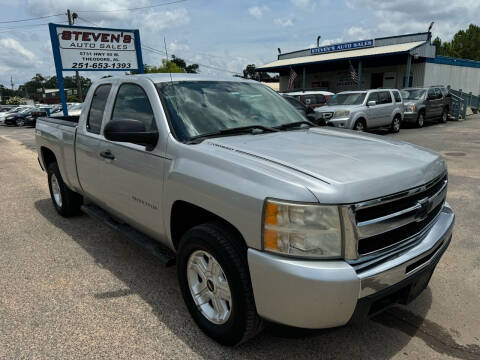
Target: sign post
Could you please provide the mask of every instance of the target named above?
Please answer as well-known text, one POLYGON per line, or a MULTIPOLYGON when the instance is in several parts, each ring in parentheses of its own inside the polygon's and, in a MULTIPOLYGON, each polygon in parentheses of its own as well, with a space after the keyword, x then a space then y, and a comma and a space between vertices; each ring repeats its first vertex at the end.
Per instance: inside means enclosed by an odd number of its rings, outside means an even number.
POLYGON ((64 116, 68 115, 63 79, 63 71, 136 71, 143 74, 143 63, 139 31, 132 30, 63 25, 50 23, 49 28, 57 77, 64 116))

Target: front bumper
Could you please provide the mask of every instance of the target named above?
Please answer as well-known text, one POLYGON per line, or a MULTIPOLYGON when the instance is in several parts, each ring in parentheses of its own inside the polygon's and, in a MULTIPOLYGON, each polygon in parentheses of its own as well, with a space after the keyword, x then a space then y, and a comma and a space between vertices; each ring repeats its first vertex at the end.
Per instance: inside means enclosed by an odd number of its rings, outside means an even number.
POLYGON ((359 271, 344 261, 318 261, 287 258, 252 249, 248 249, 248 260, 257 311, 259 315, 269 320, 287 325, 305 328, 325 328, 345 325, 355 313, 355 319, 360 314, 372 315, 371 307, 378 313, 379 304, 383 304, 387 298, 395 302, 405 302, 403 297, 393 298, 391 294, 403 294, 408 292, 407 297, 419 286, 415 280, 422 273, 429 275, 440 259, 450 242, 454 220, 454 213, 446 203, 431 228, 416 245, 375 266, 359 271))
POLYGON ((418 113, 416 112, 405 112, 404 115, 403 121, 408 122, 416 122, 416 121, 418 117, 418 113))
POLYGON ((343 118, 332 118, 330 119, 326 122, 328 126, 331 126, 336 127, 349 129, 353 128, 353 125, 350 117, 345 117, 343 118))

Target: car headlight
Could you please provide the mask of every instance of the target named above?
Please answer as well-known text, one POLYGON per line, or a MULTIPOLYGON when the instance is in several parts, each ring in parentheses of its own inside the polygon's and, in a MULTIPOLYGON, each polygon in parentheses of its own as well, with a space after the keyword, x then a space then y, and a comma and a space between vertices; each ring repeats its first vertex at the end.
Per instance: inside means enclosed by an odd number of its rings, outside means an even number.
POLYGON ((267 251, 293 256, 316 258, 325 258, 340 257, 342 254, 342 240, 340 218, 338 207, 330 205, 302 204, 267 199, 265 203, 263 225, 263 248, 267 251))
POLYGON ((407 112, 415 112, 416 108, 415 104, 406 104, 405 107, 407 112))
POLYGON ((5 120, 12 120, 16 118, 14 116, 10 116, 5 118, 7 119, 5 120))
POLYGON ((333 118, 337 118, 346 117, 350 115, 350 111, 348 110, 339 110, 335 111, 335 112, 333 116, 333 118))

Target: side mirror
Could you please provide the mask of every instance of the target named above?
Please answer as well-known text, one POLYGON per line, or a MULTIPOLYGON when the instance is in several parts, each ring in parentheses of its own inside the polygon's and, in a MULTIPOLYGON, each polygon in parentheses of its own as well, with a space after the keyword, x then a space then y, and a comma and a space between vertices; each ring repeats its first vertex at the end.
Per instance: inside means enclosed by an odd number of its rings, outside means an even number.
POLYGON ((159 135, 157 131, 146 131, 144 123, 138 120, 130 119, 113 119, 105 125, 104 131, 104 135, 107 140, 121 142, 127 142, 145 146, 149 149, 153 149, 158 141, 159 135))
POLYGON ((375 106, 376 105, 376 101, 372 100, 371 100, 367 102, 367 106, 375 106))

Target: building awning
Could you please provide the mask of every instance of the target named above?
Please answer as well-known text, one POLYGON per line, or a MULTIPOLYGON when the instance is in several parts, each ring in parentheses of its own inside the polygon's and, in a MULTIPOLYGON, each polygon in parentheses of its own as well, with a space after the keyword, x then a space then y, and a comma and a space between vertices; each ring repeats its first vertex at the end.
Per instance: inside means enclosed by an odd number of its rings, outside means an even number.
POLYGON ((292 66, 307 65, 329 61, 342 60, 346 60, 356 58, 360 58, 385 55, 392 55, 398 53, 406 53, 426 43, 424 41, 416 41, 418 42, 413 42, 390 45, 368 48, 347 51, 335 52, 324 54, 298 57, 278 60, 264 65, 255 69, 258 71, 275 71, 292 66))

